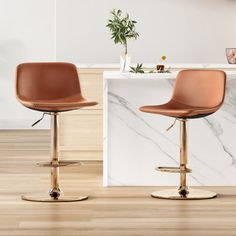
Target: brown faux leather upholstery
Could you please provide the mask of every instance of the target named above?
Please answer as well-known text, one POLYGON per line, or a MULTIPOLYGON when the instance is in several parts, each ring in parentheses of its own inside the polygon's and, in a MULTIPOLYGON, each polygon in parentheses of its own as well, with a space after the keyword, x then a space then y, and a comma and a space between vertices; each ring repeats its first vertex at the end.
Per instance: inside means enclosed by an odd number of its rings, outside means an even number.
POLYGON ((18 100, 25 106, 32 109, 41 111, 50 112, 57 112, 68 111, 77 109, 88 106, 93 106, 97 104, 97 102, 93 102, 87 101, 82 97, 78 73, 77 74, 77 69, 74 64, 66 63, 51 62, 49 63, 25 63, 18 65, 16 73, 16 95, 18 100))
POLYGON ((226 76, 225 72, 218 70, 184 70, 179 72, 175 84, 174 91, 172 97, 170 101, 164 104, 160 105, 156 105, 144 106, 140 108, 141 111, 151 113, 174 117, 179 118, 194 118, 206 116, 211 114, 218 110, 224 101, 226 80, 226 76))

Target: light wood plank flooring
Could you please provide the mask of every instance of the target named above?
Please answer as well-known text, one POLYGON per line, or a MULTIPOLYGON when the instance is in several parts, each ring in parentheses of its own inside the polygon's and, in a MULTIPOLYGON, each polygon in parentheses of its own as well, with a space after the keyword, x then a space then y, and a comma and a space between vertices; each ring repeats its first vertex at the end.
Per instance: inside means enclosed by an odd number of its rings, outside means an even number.
POLYGON ((236 235, 236 188, 222 187, 215 187, 209 188, 220 193, 219 197, 211 200, 191 201, 173 201, 153 199, 148 195, 161 187, 124 187, 102 188, 102 162, 89 162, 80 167, 66 168, 61 169, 61 184, 64 192, 78 194, 87 194, 91 197, 86 201, 74 203, 35 203, 22 201, 19 195, 32 191, 46 192, 49 186, 49 169, 34 166, 37 161, 48 160, 49 150, 49 131, 0 131, 0 235, 6 236, 11 235, 33 236, 37 235, 44 236, 71 236, 75 235, 94 236, 139 236, 155 235, 178 236, 212 235, 217 236, 236 235))

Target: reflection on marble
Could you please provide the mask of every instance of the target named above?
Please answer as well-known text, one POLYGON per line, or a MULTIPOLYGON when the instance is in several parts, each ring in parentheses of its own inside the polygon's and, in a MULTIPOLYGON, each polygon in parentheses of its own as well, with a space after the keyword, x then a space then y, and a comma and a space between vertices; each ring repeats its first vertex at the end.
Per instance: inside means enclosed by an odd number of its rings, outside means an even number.
MULTIPOLYGON (((167 185, 178 185, 179 179, 178 174, 158 172, 153 169, 157 166, 177 166, 179 162, 179 131, 178 122, 168 133, 166 129, 175 120, 172 118, 140 112, 139 107, 145 105, 166 103, 171 96, 175 79, 175 74, 169 75, 165 78, 154 78, 156 75, 146 75, 142 78, 133 77, 129 75, 119 75, 115 73, 104 73, 104 186, 144 186, 167 185)), ((236 74, 232 72, 228 77, 225 102, 221 109, 213 115, 200 119, 189 120, 189 168, 193 169, 193 173, 189 174, 188 181, 190 185, 236 185, 236 142, 234 141, 236 138, 236 74)))

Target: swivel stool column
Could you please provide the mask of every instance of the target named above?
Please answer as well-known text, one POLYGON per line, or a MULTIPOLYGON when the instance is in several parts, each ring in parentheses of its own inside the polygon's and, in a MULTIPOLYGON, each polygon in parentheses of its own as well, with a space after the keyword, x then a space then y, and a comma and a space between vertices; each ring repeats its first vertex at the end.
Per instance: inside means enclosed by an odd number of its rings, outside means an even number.
POLYGON ((63 166, 81 164, 77 161, 63 161, 59 160, 58 139, 58 117, 59 113, 79 109, 84 107, 97 105, 97 102, 86 101, 82 96, 77 68, 73 64, 67 63, 50 63, 25 63, 18 65, 16 73, 16 96, 19 102, 27 108, 43 112, 51 116, 51 161, 47 163, 41 163, 40 166, 51 167, 51 186, 48 195, 43 193, 26 195, 22 196, 23 200, 42 202, 62 202, 79 201, 87 199, 87 196, 67 196, 62 193, 59 184, 59 167, 63 166))
POLYGON ((182 200, 195 199, 208 199, 216 197, 216 193, 209 191, 193 189, 188 189, 186 175, 192 171, 187 166, 188 150, 187 143, 188 139, 187 126, 188 120, 205 117, 217 111, 223 103, 225 94, 226 75, 223 71, 215 70, 184 70, 179 72, 176 81, 172 97, 169 102, 161 105, 153 105, 140 107, 140 111, 144 112, 173 117, 180 122, 180 167, 156 167, 157 170, 165 172, 180 173, 180 184, 178 189, 170 189, 154 192, 150 195, 153 197, 168 199, 178 199, 182 200))

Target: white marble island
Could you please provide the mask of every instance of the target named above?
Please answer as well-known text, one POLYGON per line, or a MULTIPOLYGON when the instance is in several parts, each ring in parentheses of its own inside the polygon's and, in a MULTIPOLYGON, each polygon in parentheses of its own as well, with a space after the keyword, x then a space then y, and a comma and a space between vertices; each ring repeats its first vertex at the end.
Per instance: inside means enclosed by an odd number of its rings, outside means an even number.
MULTIPOLYGON (((119 72, 104 72, 104 186, 135 186, 178 185, 179 178, 177 174, 164 173, 155 171, 155 166, 177 166, 179 162, 179 128, 177 123, 168 133, 166 130, 175 119, 158 115, 143 113, 139 111, 139 107, 145 105, 165 103, 170 99, 177 72, 166 74, 122 74, 119 72)), ((189 166, 193 171, 189 176, 189 184, 197 186, 200 185, 236 185, 236 75, 235 71, 231 71, 227 67, 227 85, 226 96, 224 104, 220 110, 214 114, 205 118, 191 120, 189 123, 189 166)))

